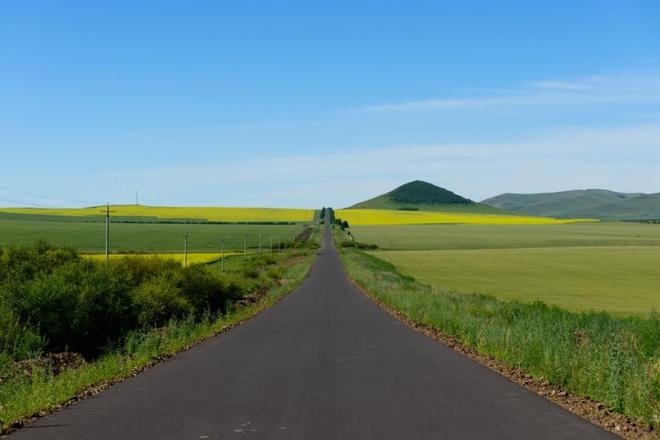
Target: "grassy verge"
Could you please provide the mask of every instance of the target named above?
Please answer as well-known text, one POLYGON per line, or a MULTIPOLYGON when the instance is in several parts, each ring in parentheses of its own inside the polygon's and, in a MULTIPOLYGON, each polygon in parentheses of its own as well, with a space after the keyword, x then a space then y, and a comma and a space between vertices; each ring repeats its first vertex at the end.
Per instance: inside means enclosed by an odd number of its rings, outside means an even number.
POLYGON ((230 307, 225 314, 213 316, 207 315, 201 319, 192 317, 181 320, 171 320, 164 327, 144 332, 133 332, 124 342, 122 346, 76 368, 68 368, 56 375, 48 368, 35 367, 21 376, 11 378, 0 383, 0 432, 6 432, 20 425, 22 420, 47 413, 60 407, 70 401, 98 391, 135 374, 145 368, 182 350, 186 349, 251 317, 277 301, 301 283, 310 268, 314 253, 310 250, 292 250, 283 255, 279 266, 282 271, 281 281, 270 288, 253 303, 230 307))
POLYGON ((660 320, 655 314, 647 319, 636 317, 620 318, 604 313, 574 313, 538 302, 530 304, 513 301, 503 301, 489 296, 474 294, 454 294, 434 289, 398 272, 391 264, 355 249, 343 249, 341 253, 342 260, 351 278, 359 284, 371 295, 389 307, 397 310, 411 320, 439 330, 464 344, 514 367, 559 386, 566 391, 602 402, 612 411, 621 413, 653 429, 660 427, 660 320))

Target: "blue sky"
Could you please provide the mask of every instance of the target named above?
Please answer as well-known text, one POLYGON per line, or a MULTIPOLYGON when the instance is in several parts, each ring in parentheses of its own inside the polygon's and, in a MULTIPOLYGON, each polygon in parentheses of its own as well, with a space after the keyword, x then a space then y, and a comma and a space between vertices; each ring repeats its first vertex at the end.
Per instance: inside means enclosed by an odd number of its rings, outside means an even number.
POLYGON ((530 2, 370 2, 68 2, 5 1, 0 3, 0 205, 58 206, 130 202, 139 188, 142 203, 176 205, 344 206, 419 177, 478 200, 503 192, 531 192, 600 187, 624 191, 660 192, 660 2, 632 1, 530 2))

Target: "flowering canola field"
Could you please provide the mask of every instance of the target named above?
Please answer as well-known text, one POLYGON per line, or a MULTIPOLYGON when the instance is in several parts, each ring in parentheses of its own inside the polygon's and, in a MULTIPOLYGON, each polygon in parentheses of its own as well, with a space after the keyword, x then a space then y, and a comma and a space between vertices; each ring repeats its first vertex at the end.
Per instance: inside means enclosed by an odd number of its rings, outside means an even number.
POLYGON ((472 213, 421 211, 388 210, 374 209, 340 209, 335 211, 336 217, 348 221, 350 226, 367 225, 424 224, 528 224, 532 225, 547 224, 560 224, 584 222, 591 222, 596 220, 578 219, 558 219, 542 217, 503 215, 472 213))
MULTIPOLYGON (((110 254, 110 259, 115 259, 125 257, 142 257, 146 258, 151 257, 157 257, 169 259, 173 259, 183 264, 183 253, 163 253, 137 254, 131 253, 129 254, 110 254)), ((189 253, 187 257, 188 264, 201 264, 213 262, 221 259, 222 254, 218 253, 189 253)), ((88 254, 83 256, 95 260, 105 260, 105 254, 88 254)), ((237 255, 237 253, 225 253, 225 257, 233 255, 237 255)))
MULTIPOLYGON (((142 217, 162 219, 190 219, 225 222, 303 222, 312 221, 314 214, 314 210, 310 209, 251 208, 237 207, 168 207, 137 205, 111 205, 112 216, 121 217, 142 217)), ((102 212, 105 206, 78 208, 1 208, 0 212, 19 214, 26 214, 56 216, 94 217, 103 216, 102 212)))

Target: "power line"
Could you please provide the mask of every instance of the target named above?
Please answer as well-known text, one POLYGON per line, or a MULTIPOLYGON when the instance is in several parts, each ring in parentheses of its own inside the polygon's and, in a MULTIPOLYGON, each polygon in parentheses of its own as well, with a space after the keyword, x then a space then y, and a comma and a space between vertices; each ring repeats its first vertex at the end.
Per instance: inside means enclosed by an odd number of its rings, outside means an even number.
POLYGON ((93 202, 78 200, 61 198, 49 196, 44 195, 25 191, 19 190, 4 186, 0 185, 0 189, 20 194, 27 195, 39 198, 52 200, 59 201, 74 203, 81 203, 91 205, 96 204, 93 202))
POLYGON ((54 208, 51 206, 41 205, 23 201, 19 200, 0 196, 0 200, 6 201, 7 202, 16 203, 20 205, 24 205, 28 207, 35 208, 54 208))

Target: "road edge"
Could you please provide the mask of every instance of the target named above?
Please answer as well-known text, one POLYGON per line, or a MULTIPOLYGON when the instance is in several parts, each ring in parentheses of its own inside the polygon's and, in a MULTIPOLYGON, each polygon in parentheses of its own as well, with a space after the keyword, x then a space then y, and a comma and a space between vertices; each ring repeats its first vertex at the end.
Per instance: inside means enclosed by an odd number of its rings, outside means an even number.
MULTIPOLYGON (((510 366, 492 356, 486 355, 433 327, 413 320, 397 309, 384 302, 371 293, 354 279, 346 268, 342 258, 342 266, 347 277, 358 290, 381 309, 408 327, 431 338, 435 341, 490 369, 518 385, 560 406, 588 422, 593 424, 626 440, 656 440, 660 438, 660 433, 643 428, 626 416, 621 414, 609 412, 604 404, 588 398, 570 393, 558 386, 549 383, 541 379, 536 379, 519 368, 510 366)), ((340 257, 343 252, 339 251, 340 257)))

